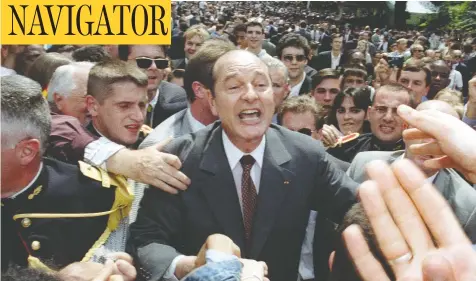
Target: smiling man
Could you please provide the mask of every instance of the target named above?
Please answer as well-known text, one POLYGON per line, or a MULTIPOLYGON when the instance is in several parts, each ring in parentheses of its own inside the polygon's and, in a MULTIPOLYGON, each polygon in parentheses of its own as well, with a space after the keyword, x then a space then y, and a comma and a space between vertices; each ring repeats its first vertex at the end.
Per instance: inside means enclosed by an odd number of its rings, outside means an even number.
POLYGON ((403 149, 405 145, 402 139, 402 133, 404 126, 402 119, 397 115, 396 110, 399 105, 404 104, 414 107, 414 93, 398 83, 390 83, 379 88, 376 92, 372 103, 367 110, 367 114, 371 129, 371 133, 361 135, 355 140, 327 150, 328 153, 339 159, 347 162, 351 162, 357 153, 365 151, 393 151, 403 149))
POLYGON ((185 58, 172 60, 171 63, 171 67, 174 69, 185 69, 191 57, 196 53, 206 40, 210 39, 210 34, 203 25, 196 25, 189 28, 184 34, 184 42, 185 40, 184 48, 185 58))
POLYGON ((142 139, 139 136, 145 119, 147 99, 147 89, 148 81, 147 76, 134 66, 118 60, 98 63, 90 70, 89 76, 86 102, 88 110, 91 116, 92 122, 87 126, 88 130, 98 137, 103 136, 116 143, 127 146, 137 148, 142 139))
POLYGON ((246 50, 254 54, 260 58, 272 57, 262 48, 264 37, 265 39, 264 29, 262 24, 258 22, 254 21, 253 21, 246 24, 246 34, 247 48, 246 50))
POLYGON ((320 142, 305 135, 270 124, 275 108, 272 86, 266 65, 252 53, 235 49, 219 58, 212 70, 213 86, 209 94, 210 108, 221 120, 206 128, 172 141, 164 150, 177 155, 182 159, 182 171, 189 176, 192 182, 190 188, 176 196, 170 196, 157 190, 146 189, 136 221, 131 227, 131 242, 133 251, 137 256, 137 264, 150 280, 171 280, 180 279, 194 269, 196 257, 203 243, 210 234, 219 233, 226 235, 241 249, 241 257, 262 261, 268 265, 269 279, 275 281, 296 280, 300 255, 310 211, 315 209, 322 216, 339 223, 343 215, 355 201, 357 185, 334 165, 330 163, 320 142))

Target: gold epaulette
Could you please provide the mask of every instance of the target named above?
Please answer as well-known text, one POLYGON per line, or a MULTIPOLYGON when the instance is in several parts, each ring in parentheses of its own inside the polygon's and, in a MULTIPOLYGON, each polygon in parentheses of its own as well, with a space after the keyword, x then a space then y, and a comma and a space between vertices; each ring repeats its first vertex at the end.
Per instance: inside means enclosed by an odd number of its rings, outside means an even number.
MULTIPOLYGON (((90 165, 80 161, 79 166, 82 173, 86 176, 102 183, 102 186, 109 189, 111 185, 116 187, 115 192, 115 198, 110 210, 93 213, 39 213, 17 214, 12 218, 15 220, 28 218, 29 219, 44 219, 67 218, 87 218, 103 216, 109 215, 107 226, 104 231, 88 251, 82 260, 84 262, 90 260, 96 250, 106 242, 112 232, 117 229, 121 222, 128 217, 131 209, 134 197, 133 193, 125 177, 108 173, 102 169, 90 165)), ((38 269, 49 272, 53 271, 45 265, 36 257, 30 256, 28 260, 30 267, 38 269)))
POLYGON ((150 134, 153 130, 152 128, 146 125, 142 125, 141 130, 140 128, 140 132, 141 132, 146 136, 150 134))

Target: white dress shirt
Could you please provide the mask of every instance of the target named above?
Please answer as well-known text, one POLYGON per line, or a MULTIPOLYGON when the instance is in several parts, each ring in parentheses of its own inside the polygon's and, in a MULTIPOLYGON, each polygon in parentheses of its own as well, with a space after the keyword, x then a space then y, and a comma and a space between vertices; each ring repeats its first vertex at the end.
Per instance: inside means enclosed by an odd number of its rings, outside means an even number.
POLYGON ((251 155, 255 160, 250 173, 251 177, 256 189, 258 195, 259 189, 261 177, 261 173, 263 165, 264 152, 265 148, 265 137, 264 135, 261 142, 255 150, 250 153, 246 154, 243 152, 232 143, 224 131, 223 132, 222 137, 225 153, 232 172, 240 204, 240 207, 243 212, 242 197, 242 178, 243 170, 242 166, 240 162, 241 158, 245 155, 251 155))
POLYGON ((298 270, 300 276, 302 280, 307 280, 315 278, 314 272, 313 253, 313 244, 315 228, 317 213, 316 211, 311 211, 309 217, 304 240, 302 245, 299 266, 298 270))
POLYGON ((306 75, 303 71, 303 77, 301 81, 299 83, 292 87, 291 88, 290 92, 289 97, 298 96, 302 85, 306 77, 306 75))
POLYGON ((339 66, 341 55, 340 53, 338 56, 334 56, 331 51, 331 68, 333 69, 335 69, 339 66))
POLYGON ((187 116, 190 121, 190 125, 191 125, 192 132, 196 132, 206 127, 205 125, 200 122, 192 115, 190 107, 188 107, 186 111, 187 116))

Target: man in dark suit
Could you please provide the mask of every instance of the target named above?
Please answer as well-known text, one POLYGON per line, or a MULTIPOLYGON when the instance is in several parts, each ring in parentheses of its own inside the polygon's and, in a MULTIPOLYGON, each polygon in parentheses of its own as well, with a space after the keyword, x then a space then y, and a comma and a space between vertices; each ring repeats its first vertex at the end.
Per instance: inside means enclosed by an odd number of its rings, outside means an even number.
POLYGON ((320 28, 320 32, 319 43, 320 43, 319 52, 322 52, 331 50, 331 44, 332 42, 330 37, 328 33, 326 32, 325 32, 324 28, 320 28))
POLYGON ((166 58, 167 51, 165 46, 161 45, 119 45, 119 56, 121 60, 135 64, 147 74, 148 78, 148 99, 147 112, 145 124, 153 128, 159 124, 164 120, 175 113, 187 107, 187 101, 186 94, 183 88, 171 83, 164 81, 164 70, 169 66, 169 62, 166 58))
POLYGON ((327 68, 337 69, 337 68, 341 63, 342 54, 341 52, 343 41, 343 37, 339 34, 334 34, 331 36, 332 40, 332 50, 319 53, 317 57, 317 71, 327 68))
POLYGON ((295 33, 289 33, 282 37, 277 47, 277 53, 279 58, 286 66, 288 71, 289 83, 291 88, 289 97, 308 94, 312 91, 312 79, 305 72, 306 67, 311 74, 314 72, 312 68, 307 65, 310 49, 306 39, 302 36, 295 33))
POLYGON ((350 42, 354 40, 354 34, 353 36, 352 31, 350 27, 351 26, 347 26, 344 31, 343 38, 344 43, 350 42))
POLYGON ((224 54, 213 67, 214 89, 209 95, 212 110, 222 120, 194 134, 187 135, 172 142, 165 150, 178 155, 183 161, 182 169, 191 179, 192 183, 188 190, 173 197, 159 191, 148 188, 142 201, 137 220, 131 227, 131 250, 137 257, 137 265, 150 281, 176 277, 180 279, 192 269, 201 246, 210 234, 221 233, 231 238, 241 249, 242 257, 264 261, 268 264, 269 279, 274 281, 297 280, 300 252, 310 211, 314 209, 336 222, 340 222, 345 213, 355 201, 357 185, 328 160, 321 144, 307 136, 270 124, 274 110, 273 92, 266 66, 254 55, 245 51, 237 50, 224 54))

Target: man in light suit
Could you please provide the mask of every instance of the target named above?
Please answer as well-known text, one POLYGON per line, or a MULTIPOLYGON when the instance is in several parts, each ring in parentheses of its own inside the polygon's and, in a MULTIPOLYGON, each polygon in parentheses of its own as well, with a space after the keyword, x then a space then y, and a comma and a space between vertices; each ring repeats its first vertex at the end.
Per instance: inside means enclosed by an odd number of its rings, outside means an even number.
POLYGON ((172 115, 181 110, 187 107, 187 98, 184 89, 174 84, 164 81, 164 70, 169 66, 169 62, 166 56, 167 50, 166 46, 160 45, 119 45, 119 56, 121 60, 126 61, 132 64, 136 64, 148 77, 148 99, 147 112, 145 124, 153 128, 172 115))
MULTIPOLYGON (((415 142, 406 144, 407 149, 393 152, 375 151, 364 152, 357 154, 347 172, 351 178, 360 183, 364 182, 367 178, 365 170, 365 165, 373 160, 382 160, 386 161, 390 164, 399 159, 406 158, 411 160, 420 167, 427 176, 429 181, 431 181, 448 201, 466 233, 473 243, 476 243, 476 190, 463 179, 455 170, 451 169, 432 170, 424 167, 423 164, 424 160, 429 158, 412 155, 408 150, 408 147, 415 142)), ((459 119, 459 117, 455 110, 448 104, 443 101, 432 100, 421 103, 417 108, 419 111, 431 109, 441 111, 445 113, 450 114, 459 119)))
POLYGON ((274 110, 273 91, 267 68, 256 56, 246 51, 238 50, 229 52, 217 60, 212 72, 214 80, 209 97, 211 109, 222 120, 196 133, 184 136, 170 143, 164 150, 177 155, 182 161, 182 171, 190 177, 192 183, 188 189, 178 195, 170 195, 150 189, 146 190, 136 222, 131 227, 130 250, 135 255, 140 274, 146 275, 148 280, 167 280, 171 278, 181 278, 192 269, 201 246, 210 234, 221 233, 228 236, 240 247, 242 257, 267 262, 270 281, 296 280, 301 248, 310 211, 314 209, 339 224, 345 213, 355 201, 357 185, 333 164, 329 162, 320 143, 307 136, 270 124, 274 110))
POLYGON ((212 81, 211 73, 207 70, 211 69, 218 58, 227 52, 236 49, 232 43, 224 39, 218 38, 206 40, 203 46, 189 61, 188 67, 184 74, 184 86, 189 104, 188 108, 182 110, 168 118, 153 130, 139 147, 142 148, 147 147, 158 143, 170 136, 176 138, 186 134, 195 132, 216 121, 217 117, 212 114, 207 98, 210 87, 207 82, 212 81))

